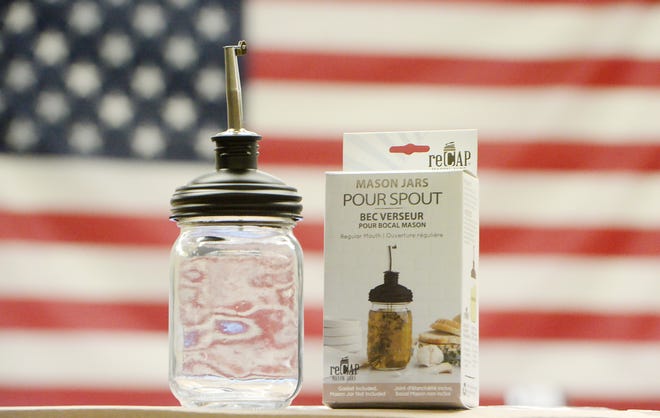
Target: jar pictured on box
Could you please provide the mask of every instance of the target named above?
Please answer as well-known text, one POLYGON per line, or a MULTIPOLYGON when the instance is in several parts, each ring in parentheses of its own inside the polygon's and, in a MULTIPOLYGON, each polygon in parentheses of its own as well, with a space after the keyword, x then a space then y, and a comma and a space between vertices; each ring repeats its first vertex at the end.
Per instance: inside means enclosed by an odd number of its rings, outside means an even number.
POLYGON ((368 364, 376 370, 397 370, 405 368, 409 362, 412 355, 413 346, 412 335, 412 314, 408 307, 413 297, 412 291, 398 283, 399 272, 392 271, 392 250, 397 246, 388 246, 390 261, 389 270, 384 273, 384 283, 373 288, 369 293, 369 300, 372 304, 368 317, 367 350, 368 364))
POLYGON ((302 208, 296 189, 257 169, 257 142, 261 136, 243 129, 236 56, 245 53, 245 43, 225 48, 228 104, 228 129, 212 137, 216 144, 216 171, 197 178, 177 189, 171 200, 171 218, 177 222, 180 232, 171 252, 170 322, 169 326, 170 356, 169 378, 171 390, 182 405, 227 408, 275 408, 288 406, 300 389, 302 374, 302 250, 292 231, 302 208))

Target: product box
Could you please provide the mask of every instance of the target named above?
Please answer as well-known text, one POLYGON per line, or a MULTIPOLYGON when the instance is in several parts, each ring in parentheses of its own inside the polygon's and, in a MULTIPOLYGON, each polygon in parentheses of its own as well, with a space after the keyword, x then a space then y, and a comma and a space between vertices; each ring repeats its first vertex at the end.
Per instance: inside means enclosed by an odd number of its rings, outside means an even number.
POLYGON ((326 173, 323 402, 330 407, 463 408, 478 406, 478 295, 479 235, 477 161, 477 130, 436 131, 344 134, 344 171, 326 173))

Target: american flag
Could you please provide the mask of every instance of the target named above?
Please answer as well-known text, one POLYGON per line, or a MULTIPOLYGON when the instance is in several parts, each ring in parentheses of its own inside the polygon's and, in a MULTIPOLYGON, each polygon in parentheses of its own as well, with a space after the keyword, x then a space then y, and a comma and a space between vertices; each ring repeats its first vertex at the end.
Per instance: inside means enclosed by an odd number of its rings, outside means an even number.
POLYGON ((323 172, 340 168, 342 132, 479 128, 481 199, 481 405, 500 404, 522 391, 525 399, 559 394, 570 405, 660 409, 660 4, 652 0, 411 0, 266 0, 228 1, 192 0, 14 0, 0 7, 0 405, 125 404, 174 405, 167 383, 167 313, 169 248, 177 235, 176 225, 168 221, 169 200, 175 188, 213 168, 211 135, 225 129, 224 79, 221 47, 246 38, 250 49, 242 64, 246 128, 262 133, 260 167, 297 187, 303 196, 305 219, 294 229, 305 250, 305 337, 303 390, 293 404, 321 403, 323 172))

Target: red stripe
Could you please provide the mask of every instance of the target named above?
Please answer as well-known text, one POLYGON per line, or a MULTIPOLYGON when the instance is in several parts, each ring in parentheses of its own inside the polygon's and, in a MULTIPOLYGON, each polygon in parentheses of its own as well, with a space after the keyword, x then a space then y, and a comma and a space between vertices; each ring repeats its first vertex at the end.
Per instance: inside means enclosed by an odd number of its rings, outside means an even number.
MULTIPOLYGON (((480 334, 483 339, 556 339, 581 340, 660 341, 660 314, 646 313, 605 313, 517 310, 498 311, 486 310, 480 314, 480 334)), ((144 303, 90 303, 75 301, 20 299, 0 298, 0 328, 41 329, 59 330, 86 329, 149 331, 167 332, 168 308, 166 304, 144 303)), ((305 310, 305 337, 310 338, 321 338, 323 327, 323 309, 308 305, 305 310)))
MULTIPOLYGON (((121 389, 106 389, 102 388, 94 389, 87 388, 53 387, 38 387, 32 386, 28 388, 6 387, 0 386, 0 406, 51 406, 84 405, 96 406, 102 405, 143 406, 178 406, 180 402, 166 389, 157 390, 121 389)), ((322 394, 303 390, 295 399, 292 405, 320 405, 322 394)))
POLYGON ((641 397, 635 398, 618 398, 614 396, 607 397, 589 396, 571 396, 569 393, 567 401, 569 406, 580 407, 594 407, 592 406, 621 410, 637 410, 656 411, 660 410, 660 396, 652 396, 648 398, 641 397))
POLYGON ((503 140, 484 141, 479 144, 479 169, 529 170, 550 170, 609 171, 628 171, 645 172, 660 171, 660 141, 656 144, 644 144, 627 141, 623 141, 619 144, 610 144, 604 145, 573 142, 562 142, 560 138, 556 140, 549 139, 523 143, 503 140))
POLYGON ((145 331, 156 331, 167 332, 168 326, 168 305, 161 303, 133 303, 129 302, 113 303, 91 303, 75 301, 60 301, 29 299, 16 299, 2 298, 0 302, 0 328, 41 329, 60 330, 83 329, 122 330, 145 331))
MULTIPOLYGON (((0 239, 105 244, 136 246, 171 246, 177 235, 177 228, 165 218, 129 217, 115 215, 55 213, 24 213, 0 211, 0 239)), ((481 230, 481 252, 487 254, 541 254, 660 256, 660 229, 637 230, 609 228, 553 228, 482 225, 481 230)), ((295 232, 305 251, 319 252, 323 251, 323 223, 315 220, 303 220, 296 228, 295 232)))
POLYGON ((323 332, 323 311, 322 307, 306 306, 304 313, 304 332, 305 338, 322 338, 323 332))
POLYGON ((660 341, 660 314, 589 313, 585 312, 542 312, 509 310, 511 311, 482 311, 480 315, 480 338, 487 339, 547 339, 592 340, 607 341, 613 340, 626 341, 660 341))
POLYGON ((250 57, 248 70, 251 77, 267 80, 277 80, 366 83, 435 84, 505 87, 521 86, 569 85, 587 87, 640 86, 647 87, 660 87, 660 61, 650 61, 626 59, 574 59, 535 61, 474 59, 450 57, 408 56, 386 56, 361 54, 292 52, 288 50, 255 50, 250 57))
POLYGON ((103 214, 43 212, 39 213, 13 212, 0 210, 0 239, 14 239, 34 241, 64 241, 78 243, 96 243, 141 246, 156 246, 171 245, 177 237, 178 231, 174 223, 169 221, 165 218, 159 218, 140 216, 127 216, 103 214))
MULTIPOLYGON (((640 143, 629 139, 617 144, 595 144, 576 141, 567 142, 559 138, 536 139, 531 141, 521 139, 516 141, 492 138, 479 143, 479 169, 525 170, 617 171, 651 172, 660 170, 660 139, 655 143, 640 143)), ((303 138, 293 139, 266 135, 260 145, 261 152, 260 161, 267 164, 280 164, 314 166, 319 167, 319 171, 340 170, 342 162, 342 150, 341 139, 303 138)))
MULTIPOLYGON (((170 392, 166 389, 157 390, 103 389, 56 387, 40 387, 20 388, 4 386, 0 386, 0 406, 8 407, 12 406, 55 407, 59 406, 76 405, 103 406, 112 405, 158 407, 179 406, 178 402, 170 392)), ((624 410, 636 409, 641 410, 660 410, 660 399, 655 397, 619 398, 614 397, 580 396, 574 396, 568 395, 568 406, 579 407, 597 407, 624 410)), ((303 385, 303 391, 294 400, 292 405, 305 406, 317 406, 322 404, 322 396, 320 392, 305 391, 303 385)), ((499 405, 504 404, 504 395, 496 393, 486 393, 482 392, 480 399, 480 406, 499 405)))
MULTIPOLYGON (((0 239, 14 239, 18 240, 85 243, 139 246, 171 246, 178 235, 178 230, 175 224, 164 217, 160 218, 141 216, 128 216, 101 214, 75 213, 33 213, 2 211, 0 208, 0 239)), ((323 243, 323 224, 304 220, 297 225, 295 232, 303 247, 315 251, 321 251, 323 243)))
POLYGON ((634 230, 611 228, 596 229, 584 228, 579 229, 557 228, 542 228, 507 226, 483 226, 480 230, 480 253, 485 254, 545 254, 549 253, 571 255, 622 255, 655 256, 660 255, 660 230, 634 230))
POLYGON ((316 166, 320 172, 330 170, 340 170, 342 162, 342 145, 341 138, 336 139, 306 138, 291 139, 268 135, 264 135, 264 139, 259 144, 259 162, 266 164, 282 164, 295 165, 316 166))
MULTIPOLYGON (((175 406, 180 404, 166 388, 160 390, 120 389, 69 387, 38 387, 33 385, 28 388, 0 386, 0 406, 55 406, 78 405, 107 405, 144 406, 175 406)), ((126 377, 128 382, 131 377, 126 377)))

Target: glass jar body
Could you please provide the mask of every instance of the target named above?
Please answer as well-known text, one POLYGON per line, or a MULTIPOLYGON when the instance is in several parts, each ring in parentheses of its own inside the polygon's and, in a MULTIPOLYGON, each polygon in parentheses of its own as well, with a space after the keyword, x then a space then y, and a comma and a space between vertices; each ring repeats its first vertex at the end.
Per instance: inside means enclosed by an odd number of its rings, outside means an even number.
POLYGON ((387 303, 373 302, 368 318, 368 331, 367 346, 368 362, 375 370, 398 370, 406 367, 412 355, 412 314, 408 308, 408 303, 387 303))
POLYGON ((293 221, 279 218, 256 218, 234 221, 225 219, 179 220, 180 234, 173 247, 171 257, 170 319, 169 332, 170 355, 169 378, 171 390, 182 405, 227 408, 275 408, 288 406, 300 389, 302 373, 302 250, 292 233, 293 221))

